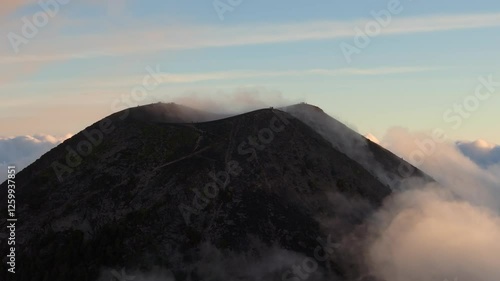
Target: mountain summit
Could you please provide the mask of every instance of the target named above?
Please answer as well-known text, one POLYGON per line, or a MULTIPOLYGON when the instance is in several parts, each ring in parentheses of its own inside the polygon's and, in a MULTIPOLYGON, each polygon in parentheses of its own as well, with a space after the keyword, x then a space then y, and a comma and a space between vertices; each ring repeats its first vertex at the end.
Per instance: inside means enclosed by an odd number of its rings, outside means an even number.
MULTIPOLYGON (((208 113, 173 104, 154 104, 125 110, 114 114, 90 126, 50 151, 17 175, 16 199, 18 203, 17 252, 18 267, 24 269, 16 274, 17 280, 113 280, 122 268, 135 276, 161 274, 163 280, 307 280, 373 280, 365 268, 361 242, 366 234, 364 222, 404 180, 395 173, 402 160, 377 145, 366 140, 316 107, 305 105, 298 105, 281 109, 263 109, 231 117, 208 113)), ((6 193, 2 192, 0 203, 1 212, 6 213, 6 193)), ((424 174, 413 167, 416 172, 413 176, 427 180, 424 174)), ((3 275, 6 271, 5 260, 0 267, 3 275)), ((6 252, 7 247, 4 242, 0 247, 6 252)), ((1 222, 2 229, 6 229, 6 222, 1 222)), ((1 187, 6 190, 6 182, 1 187)))

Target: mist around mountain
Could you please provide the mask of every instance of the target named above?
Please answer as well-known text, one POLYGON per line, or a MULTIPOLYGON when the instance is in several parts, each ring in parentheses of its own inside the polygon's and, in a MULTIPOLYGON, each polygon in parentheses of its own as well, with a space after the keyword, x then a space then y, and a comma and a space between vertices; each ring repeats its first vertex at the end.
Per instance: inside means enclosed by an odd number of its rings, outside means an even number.
MULTIPOLYGON (((423 165, 424 172, 375 143, 368 140, 314 106, 301 104, 278 109, 266 108, 235 116, 210 113, 175 104, 158 103, 117 112, 85 129, 56 147, 18 174, 17 188, 19 221, 17 225, 17 268, 23 268, 16 280, 374 280, 443 280, 457 277, 489 280, 497 274, 499 223, 494 201, 485 202, 497 182, 495 178, 480 177, 471 182, 471 169, 463 170, 461 183, 482 190, 481 197, 472 198, 470 189, 448 181, 449 173, 437 172, 441 166, 423 165), (473 261, 462 254, 475 250, 480 252, 473 261)), ((6 212, 6 194, 1 193, 0 210, 6 212)), ((407 147, 395 147, 393 151, 406 155, 407 147)), ((0 268, 6 272, 6 259, 0 268)), ((400 132, 394 136, 406 136, 400 132)))

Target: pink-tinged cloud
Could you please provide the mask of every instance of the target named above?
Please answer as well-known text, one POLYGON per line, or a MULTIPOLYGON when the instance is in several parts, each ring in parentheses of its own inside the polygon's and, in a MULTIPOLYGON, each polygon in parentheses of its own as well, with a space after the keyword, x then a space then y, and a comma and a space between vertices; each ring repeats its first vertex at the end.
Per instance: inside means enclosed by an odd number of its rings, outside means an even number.
MULTIPOLYGON (((368 244, 367 255, 372 271, 382 280, 392 281, 409 280, 427 281, 444 280, 497 280, 500 275, 499 259, 500 255, 500 166, 494 166, 490 169, 483 169, 460 152, 455 143, 426 133, 414 133, 402 128, 395 128, 390 130, 382 140, 384 146, 398 155, 408 160, 432 176, 439 182, 425 185, 415 184, 397 193, 388 200, 372 221, 371 226, 372 239, 368 244)), ((478 148, 488 149, 492 146, 481 141, 472 145, 478 148)))

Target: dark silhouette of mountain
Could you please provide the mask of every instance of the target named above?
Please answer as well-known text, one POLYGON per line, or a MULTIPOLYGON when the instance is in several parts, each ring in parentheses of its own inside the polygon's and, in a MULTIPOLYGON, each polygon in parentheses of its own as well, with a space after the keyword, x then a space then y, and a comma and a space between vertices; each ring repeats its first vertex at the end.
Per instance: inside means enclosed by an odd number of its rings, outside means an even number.
POLYGON ((223 114, 216 114, 195 109, 185 106, 173 103, 155 103, 121 111, 110 116, 111 119, 119 118, 122 119, 130 119, 138 121, 172 123, 181 123, 204 122, 225 118, 227 116, 223 114))
MULTIPOLYGON (((384 171, 392 175, 402 160, 375 144, 356 137, 360 145, 364 141, 370 155, 367 161, 335 140, 345 137, 344 132, 326 130, 329 124, 314 124, 308 116, 326 115, 313 106, 299 105, 284 110, 263 109, 227 118, 173 104, 154 104, 118 112, 90 126, 50 151, 16 176, 17 217, 16 232, 17 280, 107 280, 120 279, 121 269, 134 273, 168 271, 177 280, 374 280, 366 270, 362 253, 363 239, 366 234, 364 222, 392 191, 389 185, 379 179, 384 171), (370 164, 379 165, 375 170, 370 164)), ((2 183, 0 212, 7 214, 6 183, 2 183)), ((5 259, 0 266, 2 278, 8 274, 5 259)), ((7 252, 8 246, 4 242, 0 246, 3 253, 7 252)), ((417 170, 414 176, 425 178, 424 174, 417 170)), ((0 222, 2 229, 6 229, 6 222, 0 222)))

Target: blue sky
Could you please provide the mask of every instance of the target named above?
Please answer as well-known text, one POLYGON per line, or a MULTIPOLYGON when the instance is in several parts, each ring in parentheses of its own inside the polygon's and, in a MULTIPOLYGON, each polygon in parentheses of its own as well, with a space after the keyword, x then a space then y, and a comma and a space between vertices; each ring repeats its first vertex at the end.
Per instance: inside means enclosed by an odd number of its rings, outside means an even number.
POLYGON ((483 139, 500 144, 500 132, 495 129, 500 116, 500 87, 486 100, 481 102, 458 129, 442 118, 445 112, 474 93, 481 76, 500 81, 500 3, 496 1, 400 1, 400 13, 392 13, 390 22, 348 61, 342 53, 341 44, 354 45, 356 27, 364 30, 365 24, 376 22, 373 13, 388 9, 389 1, 277 1, 243 0, 220 18, 212 1, 85 1, 72 0, 59 7, 59 11, 15 52, 8 35, 12 33, 22 36, 23 16, 30 20, 43 9, 36 1, 14 0, 1 13, 3 39, 0 44, 0 96, 4 102, 0 106, 0 136, 47 134, 61 136, 75 132, 113 112, 112 102, 124 94, 128 94, 146 73, 145 68, 158 66, 166 80, 138 104, 170 100, 190 95, 215 97, 218 93, 235 94, 242 90, 257 93, 265 100, 268 95, 286 102, 304 101, 320 106, 327 112, 354 127, 362 134, 371 133, 381 138, 390 127, 400 126, 415 130, 444 129, 452 139, 463 140, 483 139))

